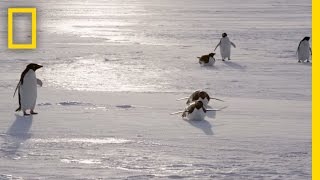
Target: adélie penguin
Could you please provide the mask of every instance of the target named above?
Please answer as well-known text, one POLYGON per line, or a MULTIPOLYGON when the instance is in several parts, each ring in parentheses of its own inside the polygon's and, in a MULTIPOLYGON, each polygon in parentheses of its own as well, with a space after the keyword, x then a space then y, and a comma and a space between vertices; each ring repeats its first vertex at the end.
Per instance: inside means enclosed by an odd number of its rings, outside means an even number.
POLYGON ((215 53, 209 53, 209 54, 201 56, 202 57, 198 57, 199 61, 199 64, 205 66, 213 66, 215 63, 215 59, 214 57, 215 53))
POLYGON ((211 98, 207 92, 206 91, 198 90, 194 92, 190 95, 190 96, 186 103, 187 104, 188 104, 195 101, 203 101, 201 102, 205 105, 203 106, 207 106, 210 100, 210 99, 214 99, 219 101, 223 101, 223 100, 216 98, 211 98))
POLYGON ((202 101, 196 101, 192 103, 191 103, 186 107, 184 112, 182 113, 182 117, 191 120, 203 120, 206 114, 207 110, 206 110, 202 101))
POLYGON ((19 107, 15 110, 18 111, 22 110, 24 115, 37 114, 34 110, 36 104, 37 94, 37 84, 41 86, 42 86, 42 82, 41 80, 36 78, 36 74, 35 71, 43 66, 33 63, 27 65, 25 70, 21 73, 21 76, 14 93, 15 96, 17 89, 18 91, 19 103, 19 107), (30 110, 30 114, 26 114, 26 110, 30 110))
POLYGON ((205 105, 203 106, 207 106, 211 98, 212 99, 220 101, 224 101, 223 100, 216 98, 210 97, 208 93, 206 91, 200 90, 198 90, 194 92, 188 97, 186 97, 178 99, 176 100, 183 100, 187 99, 186 104, 189 104, 195 101, 203 101, 201 102, 205 105))
POLYGON ((215 51, 219 45, 220 47, 220 52, 222 59, 223 62, 227 57, 229 61, 230 59, 231 61, 231 44, 235 49, 236 47, 236 45, 232 42, 230 40, 228 36, 227 38, 227 33, 223 33, 219 43, 217 45, 214 50, 215 51))
POLYGON ((207 112, 212 111, 219 111, 226 108, 227 107, 225 107, 218 109, 207 109, 204 105, 202 101, 195 101, 187 105, 187 107, 182 111, 174 112, 169 115, 182 114, 182 118, 186 118, 189 120, 204 120, 205 117, 207 112))
POLYGON ((307 37, 307 36, 303 38, 300 42, 297 49, 298 59, 299 64, 301 62, 305 62, 303 61, 307 60, 307 62, 309 62, 310 56, 311 54, 312 56, 312 51, 309 43, 310 37, 307 37))

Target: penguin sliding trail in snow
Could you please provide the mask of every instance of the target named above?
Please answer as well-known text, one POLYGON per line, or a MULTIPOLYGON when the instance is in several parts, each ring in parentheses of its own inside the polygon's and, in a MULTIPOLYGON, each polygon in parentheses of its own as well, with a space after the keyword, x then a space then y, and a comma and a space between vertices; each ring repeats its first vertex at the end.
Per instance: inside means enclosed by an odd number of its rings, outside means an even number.
POLYGON ((230 40, 227 36, 227 33, 223 33, 219 43, 217 45, 214 50, 215 51, 219 45, 220 47, 220 52, 222 59, 223 62, 225 59, 226 58, 228 58, 228 60, 231 60, 231 44, 235 49, 236 47, 236 45, 232 42, 230 40))
POLYGON ((202 57, 198 57, 199 61, 199 64, 205 66, 213 66, 215 63, 215 59, 214 57, 215 53, 209 53, 211 54, 200 56, 202 57))
POLYGON ((299 64, 300 62, 304 62, 306 59, 308 63, 309 61, 310 63, 309 58, 310 60, 310 55, 312 55, 312 51, 309 43, 310 37, 304 37, 300 42, 297 49, 298 59, 299 64))
POLYGON ((34 110, 36 104, 37 94, 37 84, 41 86, 42 86, 42 81, 36 78, 36 76, 35 71, 43 66, 34 63, 30 63, 32 64, 27 65, 26 69, 22 72, 19 83, 18 83, 13 96, 15 96, 17 89, 18 91, 19 103, 19 107, 15 110, 18 111, 22 110, 24 115, 24 116, 32 114, 37 114, 34 110), (30 114, 26 114, 26 110, 30 110, 30 114))

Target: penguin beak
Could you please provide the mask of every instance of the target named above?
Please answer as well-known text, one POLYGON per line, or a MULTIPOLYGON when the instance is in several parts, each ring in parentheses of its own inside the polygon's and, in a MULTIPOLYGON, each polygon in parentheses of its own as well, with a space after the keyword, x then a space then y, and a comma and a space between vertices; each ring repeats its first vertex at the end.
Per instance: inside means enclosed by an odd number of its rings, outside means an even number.
POLYGON ((36 69, 42 68, 44 66, 40 65, 38 65, 37 64, 36 69))

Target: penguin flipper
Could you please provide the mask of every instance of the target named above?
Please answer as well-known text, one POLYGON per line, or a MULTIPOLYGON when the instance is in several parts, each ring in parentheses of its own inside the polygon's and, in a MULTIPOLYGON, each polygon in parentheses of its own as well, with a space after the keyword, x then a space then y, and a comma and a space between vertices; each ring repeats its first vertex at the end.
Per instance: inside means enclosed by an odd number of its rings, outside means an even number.
POLYGON ((18 83, 14 92, 13 98, 14 97, 19 87, 20 87, 21 81, 18 82, 20 83, 18 83))
POLYGON ((37 83, 41 88, 43 84, 41 80, 39 79, 37 79, 37 83))

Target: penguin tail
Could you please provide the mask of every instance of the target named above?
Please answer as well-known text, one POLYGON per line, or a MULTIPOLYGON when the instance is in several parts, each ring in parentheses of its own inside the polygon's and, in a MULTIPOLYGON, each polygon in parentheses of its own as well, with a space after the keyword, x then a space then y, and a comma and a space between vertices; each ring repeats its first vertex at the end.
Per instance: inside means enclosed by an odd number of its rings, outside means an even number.
POLYGON ((15 111, 15 112, 20 111, 21 111, 21 107, 19 106, 15 111))

